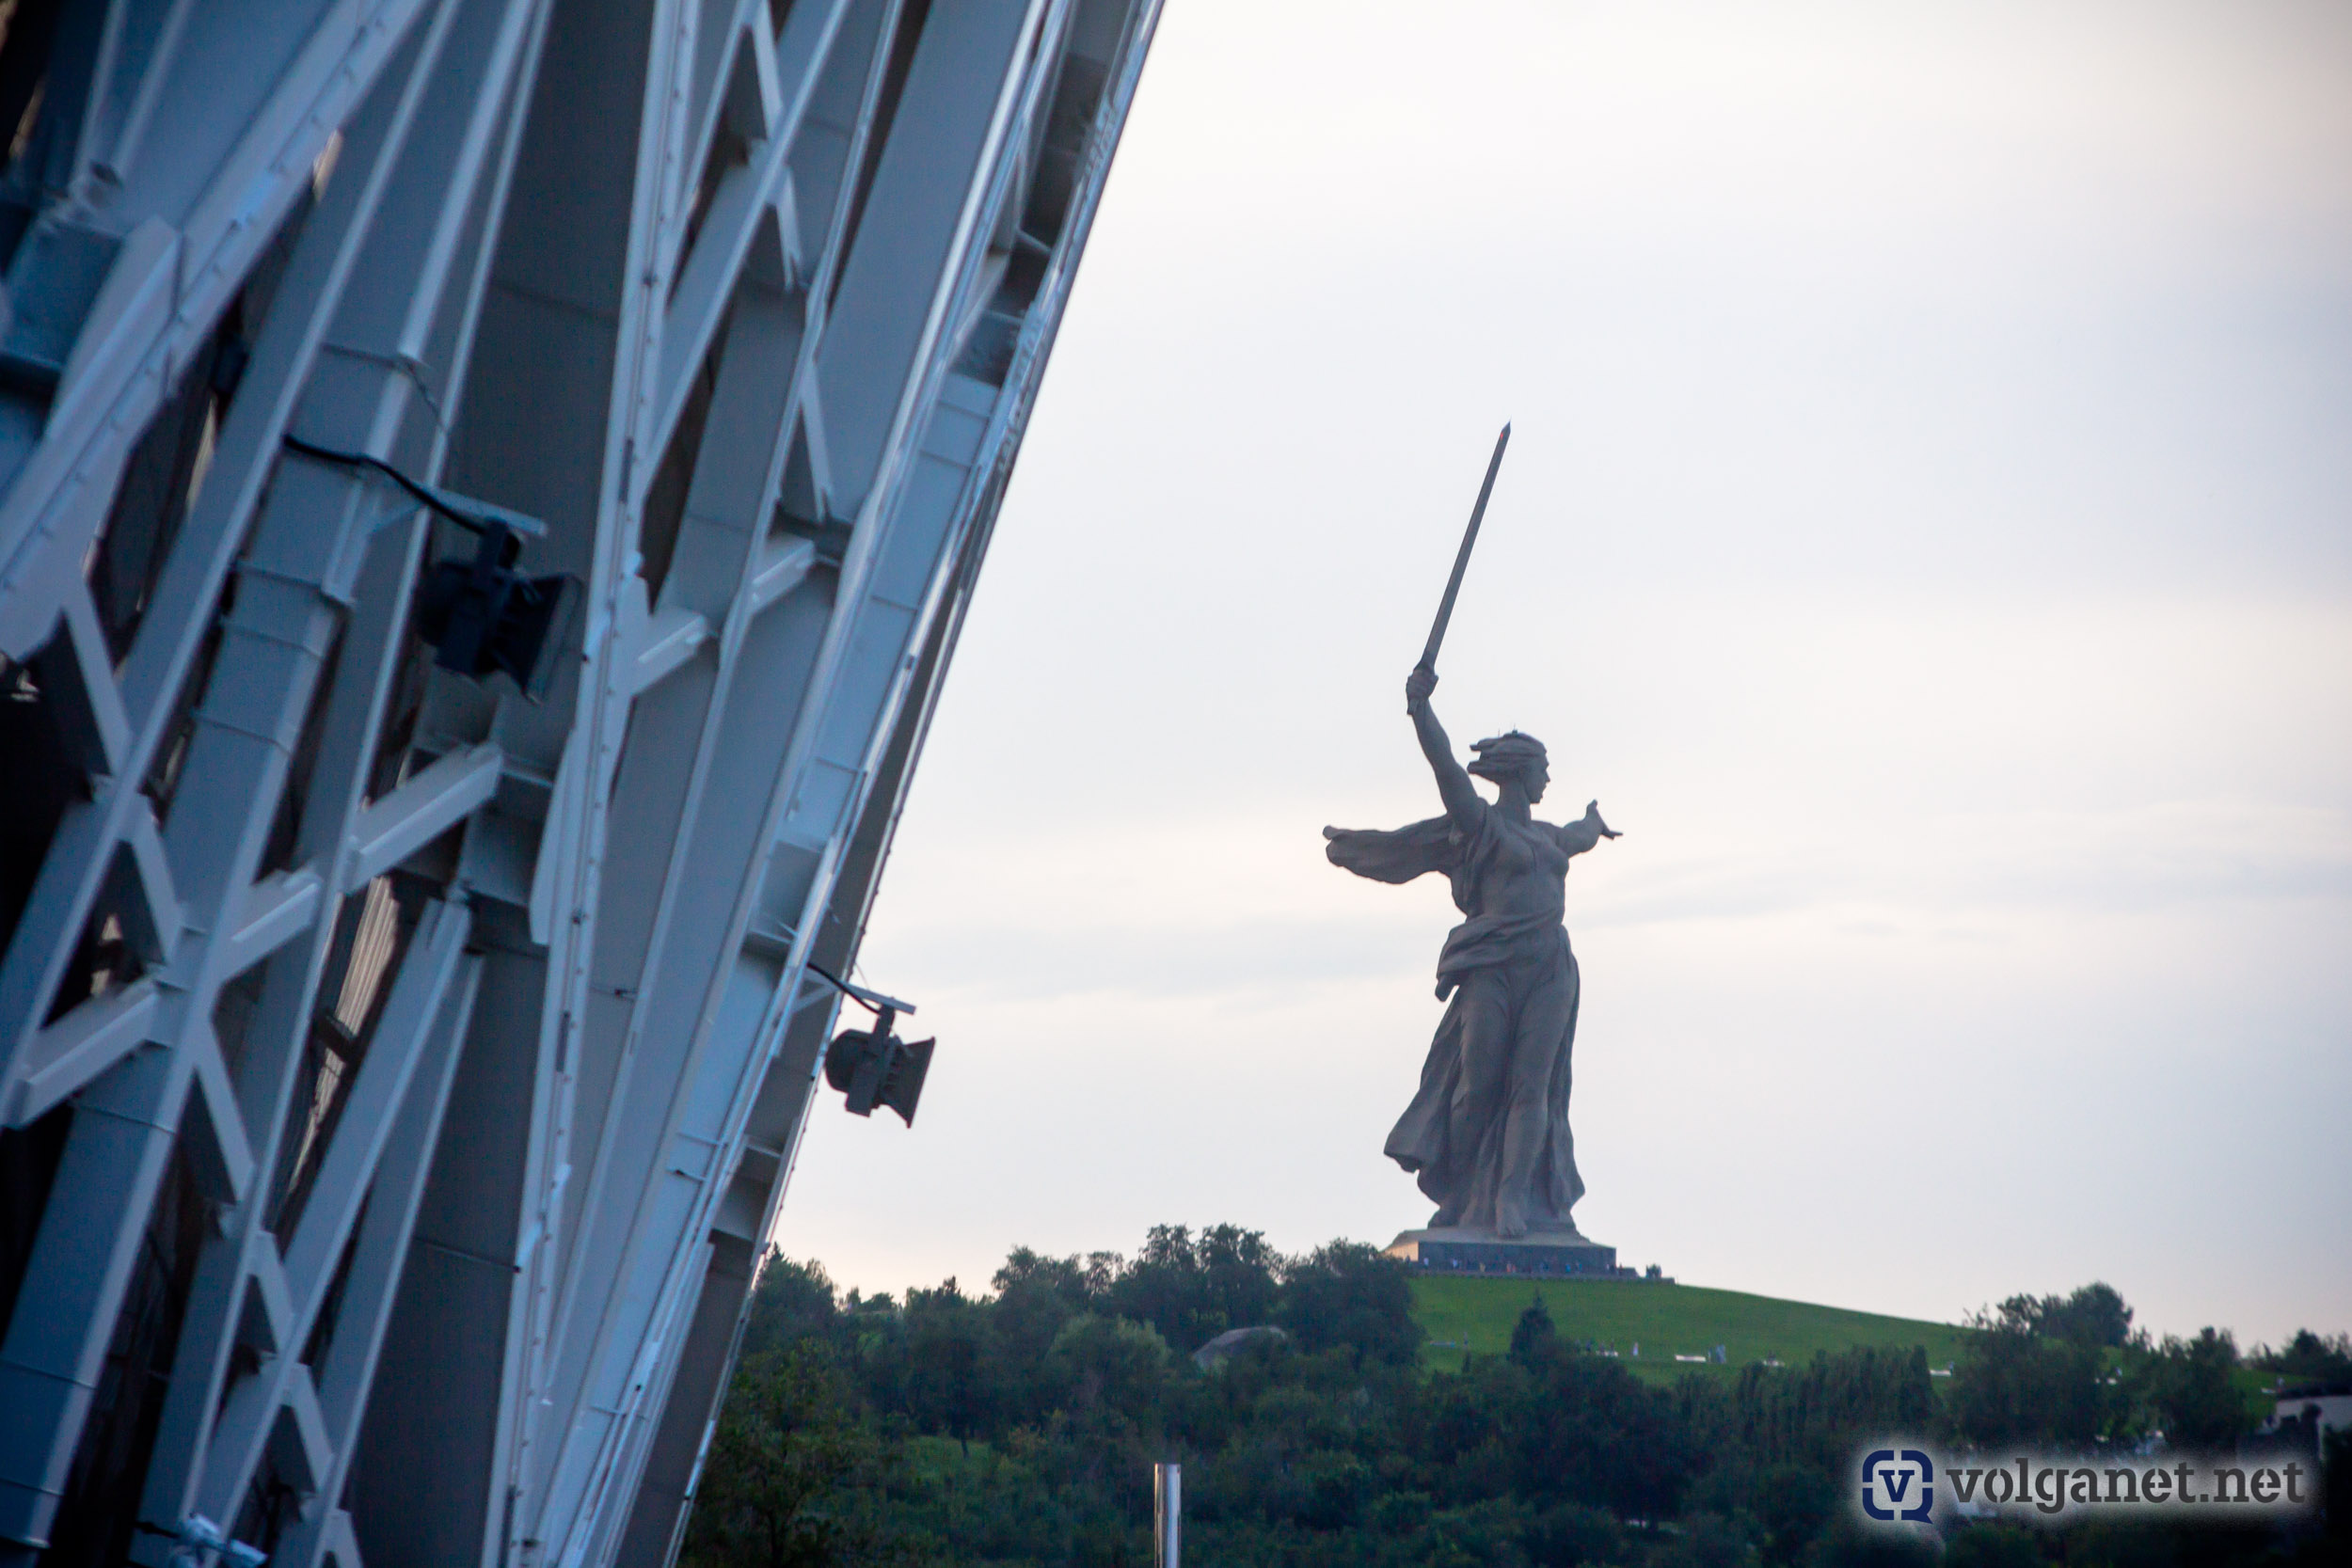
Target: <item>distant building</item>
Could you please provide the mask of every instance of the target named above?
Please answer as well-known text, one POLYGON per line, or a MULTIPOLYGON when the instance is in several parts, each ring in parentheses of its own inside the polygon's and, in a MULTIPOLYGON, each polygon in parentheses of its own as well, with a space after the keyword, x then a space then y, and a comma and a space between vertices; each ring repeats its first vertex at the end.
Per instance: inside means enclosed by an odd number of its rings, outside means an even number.
POLYGON ((2295 1424, 2314 1425, 2321 1434, 2352 1429, 2352 1385, 2323 1385, 2278 1395, 2273 1414, 2264 1421, 2262 1431, 2266 1433, 2284 1431, 2295 1424))

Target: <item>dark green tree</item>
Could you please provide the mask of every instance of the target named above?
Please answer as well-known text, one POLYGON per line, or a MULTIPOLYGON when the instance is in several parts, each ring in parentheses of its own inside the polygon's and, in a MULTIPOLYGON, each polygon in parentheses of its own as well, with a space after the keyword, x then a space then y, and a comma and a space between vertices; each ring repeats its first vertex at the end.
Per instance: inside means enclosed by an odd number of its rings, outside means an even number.
POLYGON ((1657 1518, 1674 1514, 1683 1491, 1703 1465, 1669 1393, 1641 1382, 1619 1362, 1582 1352, 1539 1334, 1529 1338, 1525 1366, 1507 1361, 1496 1370, 1497 1380, 1482 1391, 1500 1414, 1498 1436, 1507 1465, 1500 1477, 1517 1496, 1539 1503, 1557 1498, 1610 1507, 1621 1516, 1657 1518))
POLYGON ((1820 1354, 1801 1367, 1746 1366, 1726 1385, 1712 1378, 1683 1378, 1672 1393, 1680 1421, 1702 1449, 1759 1466, 1798 1465, 1838 1475, 1861 1440, 1889 1433, 1930 1431, 1937 1413, 1924 1350, 1865 1346, 1835 1354, 1820 1354))
POLYGON ((1285 1329, 1301 1350, 1311 1354, 1335 1349, 1344 1351, 1357 1365, 1410 1366, 1417 1357, 1424 1334, 1413 1317, 1409 1274, 1403 1263, 1364 1243, 1336 1241, 1305 1257, 1289 1260, 1280 1271, 1279 1298, 1269 1320, 1285 1329))
POLYGON ((2188 1449, 2224 1449, 2253 1426, 2253 1414, 2236 1378, 2240 1356, 2232 1334, 2207 1327, 2189 1339, 2169 1337, 2140 1362, 2137 1378, 2140 1394, 2170 1445, 2188 1449))
POLYGON ((876 1560, 884 1547, 883 1534, 866 1503, 866 1490, 881 1481, 885 1465, 882 1445, 858 1414, 854 1391, 821 1341, 803 1338, 741 1362, 706 1459, 683 1556, 693 1568, 823 1568, 876 1560))
POLYGON ((1948 1540, 1944 1557, 1944 1568, 2039 1568, 2046 1561, 2039 1533, 2027 1528, 2009 1524, 1980 1523, 1961 1529, 1948 1540))
POLYGON ((1939 1555, 1933 1539, 1908 1532, 1897 1533, 1865 1528, 1853 1515, 1841 1510, 1808 1551, 1805 1560, 1808 1568, 1938 1568, 1939 1555))
POLYGON ((1045 1373, 1059 1394, 1058 1408, 1089 1412, 1101 1407, 1113 1410, 1146 1431, 1160 1425, 1163 1400, 1172 1370, 1168 1345, 1152 1326, 1123 1319, 1087 1314, 1071 1319, 1059 1331, 1045 1358, 1045 1373))
POLYGON ((2352 1384, 2352 1334, 2322 1335, 2305 1327, 2297 1331, 2286 1346, 2275 1351, 2258 1347, 2249 1364, 2281 1376, 2292 1386, 2301 1384, 2352 1384))
POLYGON ((820 1262, 789 1259, 771 1247, 762 1261, 748 1306, 741 1349, 742 1357, 750 1357, 804 1337, 830 1337, 838 1325, 839 1310, 835 1288, 820 1262))
POLYGON ((1556 1328, 1541 1295, 1537 1294, 1520 1315, 1514 1327, 1507 1357, 1518 1365, 1531 1366, 1548 1352, 1556 1349, 1557 1336, 1556 1328))
POLYGON ((2077 1288, 2068 1298, 2047 1297, 2035 1304, 2032 1314, 2032 1331, 2042 1335, 2102 1348, 2120 1349, 2131 1341, 2133 1311, 2115 1290, 2102 1281, 2077 1288))
POLYGON ((1575 1568, 1625 1562, 1630 1559, 1627 1529, 1606 1510, 1582 1504, 1563 1502, 1542 1512, 1531 1520, 1523 1540, 1529 1560, 1537 1568, 1575 1568))
MULTIPOLYGON (((1972 1334, 1959 1359, 1946 1404, 1951 1425, 1962 1438, 1978 1444, 2035 1443, 2069 1448, 2088 1447, 2117 1424, 2122 1406, 2109 1381, 2106 1353, 2097 1338, 2044 1331, 2067 1305, 2061 1298, 2018 1295, 1971 1318, 1972 1334)), ((2057 1318, 2070 1328, 2081 1323, 2097 1328, 2090 1313, 2074 1320, 2057 1318)))
POLYGON ((1723 1457, 1685 1495, 1685 1509, 1728 1515, 1743 1515, 1753 1522, 1761 1562, 1772 1568, 1797 1564, 1836 1511, 1841 1496, 1827 1474, 1813 1465, 1793 1464, 1760 1465, 1744 1455, 1723 1457))
POLYGON ((948 1435, 966 1443, 990 1424, 1003 1392, 998 1386, 1001 1363, 991 1347, 991 1313, 961 1293, 952 1276, 935 1290, 909 1290, 903 1320, 904 1408, 921 1431, 948 1435))
POLYGON ((1228 1329, 1271 1323, 1279 1293, 1280 1255, 1265 1243, 1263 1233, 1221 1224, 1205 1229, 1197 1240, 1184 1226, 1153 1226, 1139 1255, 1118 1273, 1105 1292, 1106 1305, 1115 1315, 1152 1324, 1169 1344, 1188 1354, 1228 1329))

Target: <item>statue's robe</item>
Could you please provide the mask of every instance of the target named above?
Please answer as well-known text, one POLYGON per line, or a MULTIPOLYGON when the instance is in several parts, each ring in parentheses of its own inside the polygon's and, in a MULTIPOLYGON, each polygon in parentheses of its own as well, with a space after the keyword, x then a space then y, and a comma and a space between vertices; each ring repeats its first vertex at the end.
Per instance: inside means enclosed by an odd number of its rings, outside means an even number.
POLYGON ((1327 856, 1337 865, 1373 879, 1399 884, 1433 872, 1447 875, 1455 905, 1468 918, 1450 932, 1438 963, 1437 996, 1450 1003, 1432 1041, 1417 1093, 1387 1140, 1384 1151, 1415 1178, 1448 1224, 1491 1227, 1502 1157, 1503 1116, 1492 1117, 1470 1148, 1453 1148, 1450 1110, 1463 1084, 1463 980, 1477 968, 1534 962, 1564 976, 1567 991, 1566 1022, 1551 1056, 1543 1147, 1526 1199, 1526 1218, 1536 1230, 1574 1230, 1569 1212, 1585 1189, 1576 1168, 1567 1114, 1580 975, 1565 927, 1555 914, 1493 915, 1484 913, 1484 883, 1504 833, 1546 833, 1572 855, 1597 842, 1597 832, 1581 822, 1564 829, 1516 823, 1489 807, 1473 833, 1442 816, 1392 831, 1327 830, 1327 856))

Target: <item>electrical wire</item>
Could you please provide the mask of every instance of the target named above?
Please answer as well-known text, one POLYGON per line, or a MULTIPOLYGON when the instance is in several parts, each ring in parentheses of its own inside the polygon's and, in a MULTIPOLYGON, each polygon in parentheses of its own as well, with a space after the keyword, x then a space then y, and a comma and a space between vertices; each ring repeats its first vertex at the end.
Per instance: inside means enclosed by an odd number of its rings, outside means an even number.
POLYGON ((493 528, 506 528, 457 510, 432 487, 410 478, 388 462, 372 454, 343 451, 319 446, 288 433, 281 437, 285 446, 298 453, 324 462, 348 467, 371 469, 392 481, 421 504, 460 527, 478 535, 489 533, 493 528))

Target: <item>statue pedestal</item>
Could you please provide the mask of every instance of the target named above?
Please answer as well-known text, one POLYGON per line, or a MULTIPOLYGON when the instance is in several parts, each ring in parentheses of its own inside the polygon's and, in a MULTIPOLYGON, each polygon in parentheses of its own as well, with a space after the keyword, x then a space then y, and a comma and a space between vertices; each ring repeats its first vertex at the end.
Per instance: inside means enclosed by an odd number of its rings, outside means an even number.
POLYGON ((1637 1270, 1617 1267, 1615 1248, 1592 1242, 1574 1231, 1534 1232, 1517 1238, 1504 1238, 1488 1231, 1445 1227, 1405 1231, 1385 1250, 1388 1256, 1398 1258, 1422 1272, 1456 1275, 1623 1279, 1642 1279, 1637 1270))

